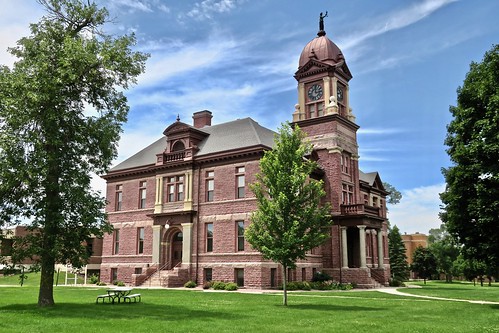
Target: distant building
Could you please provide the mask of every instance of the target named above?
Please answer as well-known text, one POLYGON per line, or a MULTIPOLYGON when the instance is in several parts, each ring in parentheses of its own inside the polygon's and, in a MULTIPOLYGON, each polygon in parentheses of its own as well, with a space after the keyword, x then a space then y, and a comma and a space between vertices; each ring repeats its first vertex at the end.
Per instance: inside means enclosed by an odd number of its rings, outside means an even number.
POLYGON ((416 250, 416 248, 420 246, 426 248, 428 247, 428 237, 427 235, 417 232, 414 234, 409 234, 405 233, 404 235, 401 235, 404 245, 406 249, 406 253, 408 264, 412 264, 414 251, 416 250))
MULTIPOLYGON (((101 267, 101 280, 108 283, 118 280, 134 285, 146 284, 170 287, 182 286, 188 279, 200 284, 211 280, 234 281, 240 286, 252 288, 272 288, 281 284, 282 273, 279 265, 263 258, 245 239, 244 232, 251 222, 250 215, 256 208, 256 200, 249 188, 259 170, 259 162, 265 151, 272 149, 274 132, 248 117, 211 126, 212 112, 206 110, 194 113, 192 126, 178 120, 166 127, 161 138, 113 168, 103 177, 107 182, 108 218, 114 229, 113 234, 104 236, 101 267)), ((298 102, 292 115, 293 125, 298 125, 307 135, 314 146, 314 151, 308 158, 316 160, 321 168, 312 176, 323 180, 327 195, 325 200, 331 204, 334 225, 328 229, 330 239, 306 255, 288 275, 290 280, 310 280, 316 271, 328 272, 336 281, 355 283, 366 288, 387 284, 390 274, 387 237, 386 193, 378 172, 364 173, 359 170, 357 132, 359 128, 350 107, 349 82, 352 77, 341 50, 327 37, 321 28, 316 37, 305 46, 301 54, 295 78, 298 82, 298 102)))

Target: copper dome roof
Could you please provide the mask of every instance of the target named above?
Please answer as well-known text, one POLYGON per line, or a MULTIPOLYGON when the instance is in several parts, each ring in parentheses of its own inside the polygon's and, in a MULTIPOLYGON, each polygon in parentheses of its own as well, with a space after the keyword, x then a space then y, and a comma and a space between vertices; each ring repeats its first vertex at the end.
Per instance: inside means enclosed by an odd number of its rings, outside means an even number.
POLYGON ((328 38, 324 35, 315 38, 308 43, 304 48, 300 56, 299 63, 299 69, 303 66, 311 59, 315 59, 328 64, 334 65, 344 59, 343 55, 341 51, 336 44, 335 44, 328 38))

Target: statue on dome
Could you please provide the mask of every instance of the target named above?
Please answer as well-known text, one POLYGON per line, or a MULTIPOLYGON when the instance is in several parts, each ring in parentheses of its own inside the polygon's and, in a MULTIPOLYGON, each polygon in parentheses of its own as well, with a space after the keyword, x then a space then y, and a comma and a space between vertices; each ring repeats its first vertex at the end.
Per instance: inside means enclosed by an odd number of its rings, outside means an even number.
POLYGON ((328 12, 326 11, 324 16, 322 12, 320 13, 319 28, 320 31, 324 31, 324 18, 327 17, 328 17, 328 12))

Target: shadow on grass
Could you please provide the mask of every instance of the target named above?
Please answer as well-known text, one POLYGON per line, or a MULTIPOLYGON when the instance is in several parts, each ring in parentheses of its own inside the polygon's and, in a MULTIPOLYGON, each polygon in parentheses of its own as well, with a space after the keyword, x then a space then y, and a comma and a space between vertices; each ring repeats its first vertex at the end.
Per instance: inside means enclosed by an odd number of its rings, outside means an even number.
MULTIPOLYGON (((332 305, 328 304, 292 304, 287 306, 289 307, 287 308, 294 309, 304 310, 323 311, 378 311, 384 311, 385 309, 378 307, 351 306, 332 305)), ((279 306, 283 307, 282 305, 279 306)))
POLYGON ((12 304, 0 307, 0 312, 6 313, 7 312, 29 314, 27 315, 50 317, 55 318, 59 317, 64 318, 90 318, 94 321, 102 320, 102 321, 126 319, 131 320, 147 317, 149 319, 164 321, 175 321, 184 320, 195 317, 207 320, 211 319, 222 320, 232 320, 239 319, 243 316, 240 312, 236 315, 226 312, 207 309, 200 310, 179 306, 149 304, 142 302, 143 303, 125 304, 88 304, 58 303, 53 307, 41 308, 34 304, 12 304))

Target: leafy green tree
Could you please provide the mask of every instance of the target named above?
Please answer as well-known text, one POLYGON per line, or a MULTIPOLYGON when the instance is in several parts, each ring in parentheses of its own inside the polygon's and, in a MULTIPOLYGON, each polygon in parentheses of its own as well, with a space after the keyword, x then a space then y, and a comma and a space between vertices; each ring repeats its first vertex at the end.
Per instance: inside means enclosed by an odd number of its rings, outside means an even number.
POLYGON ((329 236, 329 227, 332 223, 329 206, 321 204, 321 198, 325 197, 324 183, 311 178, 312 173, 317 167, 317 163, 304 157, 311 152, 311 144, 306 142, 304 133, 296 126, 293 130, 288 122, 279 129, 273 150, 267 151, 259 163, 261 171, 256 177, 256 182, 250 186, 257 199, 258 207, 251 217, 252 222, 245 233, 245 237, 254 248, 262 253, 264 258, 269 259, 282 265, 283 273, 283 304, 287 306, 287 296, 286 285, 288 268, 294 268, 297 260, 305 258, 306 252, 322 244, 329 236))
POLYGON ((426 280, 430 278, 433 274, 437 273, 436 266, 437 262, 435 257, 431 251, 427 248, 421 247, 423 246, 418 246, 414 252, 413 257, 413 262, 411 266, 411 270, 417 273, 419 277, 424 279, 424 284, 426 284, 426 280))
POLYGON ((407 281, 409 277, 409 266, 407 262, 406 249, 402 239, 401 235, 397 226, 395 225, 390 231, 388 235, 389 244, 389 248, 390 268, 392 276, 392 285, 401 285, 403 281, 407 281))
POLYGON ((54 264, 70 262, 74 266, 82 266, 89 257, 83 242, 91 236, 100 236, 112 229, 104 214, 105 198, 90 189, 91 173, 105 173, 116 154, 116 144, 129 110, 123 91, 136 81, 136 77, 144 71, 147 55, 130 50, 135 43, 134 36, 111 37, 100 30, 108 16, 107 10, 87 1, 71 0, 38 0, 48 12, 39 22, 30 26, 31 36, 20 39, 15 47, 8 49, 17 59, 12 69, 0 66, 0 220, 5 225, 27 223, 31 232, 29 236, 17 242, 17 248, 23 249, 22 256, 38 258, 41 268, 41 275, 38 302, 39 307, 54 305, 53 290, 54 264))
POLYGON ((460 251, 459 247, 451 237, 446 237, 429 245, 429 249, 433 254, 436 260, 438 273, 444 274, 448 283, 452 282, 452 278, 455 274, 454 265, 454 261, 458 258, 460 251))
POLYGON ((443 170, 446 182, 446 190, 440 195, 444 206, 440 217, 446 226, 449 233, 455 237, 457 242, 464 246, 463 251, 466 258, 473 259, 483 262, 492 269, 497 269, 499 263, 499 195, 499 123, 499 45, 494 45, 485 55, 482 62, 478 63, 472 62, 463 84, 457 91, 457 106, 450 107, 453 119, 448 126, 448 132, 445 143, 448 147, 447 152, 454 165, 443 170))
POLYGON ((389 191, 389 194, 387 196, 387 203, 392 204, 398 204, 402 198, 402 194, 392 185, 386 182, 383 182, 383 186, 388 193, 389 191))

